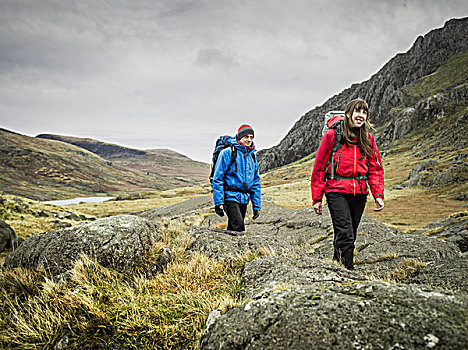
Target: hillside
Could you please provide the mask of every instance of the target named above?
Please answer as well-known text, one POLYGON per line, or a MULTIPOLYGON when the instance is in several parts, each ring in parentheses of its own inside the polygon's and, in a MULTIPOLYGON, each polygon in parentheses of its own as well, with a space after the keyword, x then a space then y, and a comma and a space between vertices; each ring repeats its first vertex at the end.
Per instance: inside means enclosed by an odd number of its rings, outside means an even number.
POLYGON ((134 149, 87 138, 80 138, 68 136, 45 134, 40 134, 36 138, 55 140, 71 144, 90 151, 111 162, 116 166, 137 171, 149 177, 162 189, 169 189, 178 187, 204 184, 208 182, 209 169, 209 165, 204 163, 195 161, 181 154, 171 150, 165 149, 141 150, 134 149))
MULTIPOLYGON (((382 132, 384 125, 391 128, 390 121, 399 118, 398 111, 402 112, 408 104, 417 105, 428 98, 427 94, 417 96, 411 86, 418 83, 421 79, 432 74, 442 65, 452 59, 458 54, 468 52, 468 18, 449 20, 443 28, 433 30, 424 36, 420 36, 406 53, 397 55, 393 58, 368 80, 352 86, 327 100, 323 105, 316 107, 302 116, 279 144, 271 148, 259 152, 260 167, 262 172, 288 164, 310 155, 315 151, 319 143, 323 124, 323 117, 328 110, 342 109, 349 100, 358 97, 364 98, 370 105, 370 120, 382 132)), ((466 106, 466 74, 455 82, 448 80, 448 84, 441 85, 438 89, 445 91, 448 107, 447 113, 452 111, 456 114, 466 106), (459 107, 456 111, 452 110, 458 102, 459 107)), ((444 125, 454 132, 457 127, 453 124, 444 125)), ((394 141, 393 137, 385 140, 394 141)), ((462 70, 467 67, 462 65, 462 70)))
POLYGON ((119 158, 108 160, 77 146, 61 142, 39 138, 33 138, 0 128, 0 161, 2 165, 2 176, 0 180, 1 189, 5 193, 20 195, 34 199, 45 200, 68 198, 78 196, 93 196, 101 194, 115 194, 153 190, 206 182, 209 170, 206 164, 191 161, 182 156, 173 157, 165 151, 143 151, 143 161, 139 162, 132 158, 119 158), (187 166, 188 161, 192 166, 187 166))

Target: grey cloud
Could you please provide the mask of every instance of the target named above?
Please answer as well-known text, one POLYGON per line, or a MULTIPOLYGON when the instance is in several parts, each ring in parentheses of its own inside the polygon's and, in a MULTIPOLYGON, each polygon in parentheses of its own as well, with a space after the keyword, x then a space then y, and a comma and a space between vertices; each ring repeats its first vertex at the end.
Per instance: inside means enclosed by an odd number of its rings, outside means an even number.
POLYGON ((152 148, 170 146, 190 156, 209 161, 213 140, 218 133, 234 131, 240 123, 248 121, 258 129, 257 145, 261 148, 277 144, 292 125, 302 114, 353 83, 367 79, 398 52, 406 51, 417 37, 444 23, 448 18, 468 15, 468 2, 461 0, 440 1, 436 0, 333 0, 254 1, 248 0, 89 0, 73 1, 51 0, 0 0, 0 126, 33 135, 42 132, 105 136, 118 143, 119 139, 129 146, 152 148), (169 139, 157 138, 162 134, 172 135, 169 139), (197 147, 187 144, 184 139, 196 143, 197 147))
POLYGON ((196 60, 196 64, 203 67, 210 66, 220 66, 224 68, 232 68, 240 66, 228 53, 224 52, 219 49, 213 48, 206 48, 198 51, 197 59, 196 60))

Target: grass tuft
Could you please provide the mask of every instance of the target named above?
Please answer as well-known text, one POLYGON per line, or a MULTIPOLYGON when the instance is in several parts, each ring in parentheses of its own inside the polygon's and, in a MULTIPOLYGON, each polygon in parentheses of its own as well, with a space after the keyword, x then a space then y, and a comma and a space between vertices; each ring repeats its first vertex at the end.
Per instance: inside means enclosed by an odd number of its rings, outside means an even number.
POLYGON ((385 280, 394 283, 398 283, 402 281, 406 278, 416 275, 419 271, 427 266, 427 263, 424 263, 416 259, 412 258, 407 258, 402 260, 398 266, 391 272, 386 276, 385 280))

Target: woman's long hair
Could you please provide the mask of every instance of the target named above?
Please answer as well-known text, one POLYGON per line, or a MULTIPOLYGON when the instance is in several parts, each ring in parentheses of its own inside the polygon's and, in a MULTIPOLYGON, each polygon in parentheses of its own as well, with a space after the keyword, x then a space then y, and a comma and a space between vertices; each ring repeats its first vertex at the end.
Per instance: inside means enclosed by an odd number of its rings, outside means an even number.
POLYGON ((348 102, 345 108, 345 120, 343 124, 343 137, 347 144, 353 143, 357 135, 357 144, 359 148, 364 155, 368 157, 371 155, 372 149, 370 145, 369 136, 369 130, 373 125, 368 121, 369 119, 368 104, 362 99, 358 98, 348 102), (365 122, 361 128, 357 129, 351 127, 351 122, 350 120, 354 111, 359 111, 363 109, 367 112, 367 117, 365 122))

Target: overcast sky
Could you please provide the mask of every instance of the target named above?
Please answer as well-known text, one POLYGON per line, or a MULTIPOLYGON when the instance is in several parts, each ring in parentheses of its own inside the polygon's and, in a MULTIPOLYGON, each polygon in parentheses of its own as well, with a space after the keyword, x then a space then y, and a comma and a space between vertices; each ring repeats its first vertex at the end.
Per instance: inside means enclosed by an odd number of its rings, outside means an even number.
POLYGON ((255 128, 257 149, 268 148, 278 143, 303 114, 354 83, 365 81, 397 53, 407 51, 418 36, 443 25, 447 19, 468 16, 468 0, 311 0, 307 1, 263 0, 201 1, 179 0, 79 0, 0 0, 0 127, 31 136, 46 133, 87 137, 140 149, 170 148, 197 160, 209 162, 215 139, 222 134, 234 134, 240 124, 249 123, 255 128))

